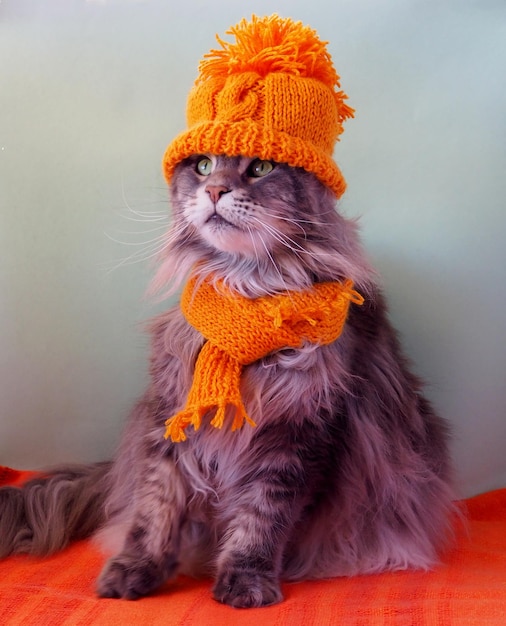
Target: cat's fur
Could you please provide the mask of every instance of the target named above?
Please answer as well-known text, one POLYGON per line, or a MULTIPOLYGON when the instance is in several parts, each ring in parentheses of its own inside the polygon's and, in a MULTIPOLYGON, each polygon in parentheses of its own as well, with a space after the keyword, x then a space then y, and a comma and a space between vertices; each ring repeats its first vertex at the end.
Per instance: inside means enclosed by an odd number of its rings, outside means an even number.
POLYGON ((173 223, 154 288, 178 287, 196 267, 203 276, 211 273, 245 296, 254 297, 310 287, 315 282, 351 278, 366 304, 352 307, 342 336, 331 345, 279 351, 244 368, 242 395, 256 428, 246 425, 239 431, 212 428, 207 417, 199 431, 187 428, 188 441, 175 444, 163 438, 165 420, 184 405, 196 359, 205 339, 186 322, 178 306, 152 321, 151 381, 146 393, 134 409, 114 462, 60 470, 23 487, 0 489, 0 555, 18 552, 44 554, 64 547, 70 540, 99 531, 102 543, 115 544, 117 552, 106 565, 97 584, 99 596, 135 598, 151 593, 179 572, 214 576, 214 598, 234 606, 261 606, 282 600, 280 580, 296 580, 432 566, 449 535, 453 510, 446 427, 422 395, 418 379, 411 373, 386 315, 385 303, 357 238, 356 226, 336 212, 334 195, 307 171, 278 164, 264 177, 252 177, 252 159, 210 156, 213 171, 205 177, 195 169, 200 157, 191 157, 178 165, 171 187, 173 223))

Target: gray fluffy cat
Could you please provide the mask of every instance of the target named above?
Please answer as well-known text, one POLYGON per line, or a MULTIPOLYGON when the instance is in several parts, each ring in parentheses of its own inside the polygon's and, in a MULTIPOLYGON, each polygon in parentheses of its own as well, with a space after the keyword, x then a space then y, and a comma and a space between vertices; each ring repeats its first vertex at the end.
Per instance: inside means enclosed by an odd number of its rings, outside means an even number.
POLYGON ((153 592, 180 572, 214 577, 214 598, 237 608, 267 605, 282 600, 280 581, 350 575, 408 568, 430 568, 451 533, 452 499, 446 427, 420 392, 420 383, 409 370, 387 317, 384 303, 357 237, 355 225, 336 212, 334 194, 310 172, 271 161, 208 155, 194 155, 177 164, 171 186, 173 222, 156 282, 158 288, 181 285, 192 272, 223 279, 228 287, 249 298, 308 289, 315 283, 351 279, 366 301, 363 306, 352 305, 341 338, 328 345, 303 344, 300 348, 278 350, 244 368, 240 392, 256 427, 247 424, 237 431, 213 428, 205 418, 198 432, 189 427, 186 441, 174 443, 163 438, 165 420, 183 406, 191 384, 195 362, 205 340, 175 307, 152 321, 151 383, 132 414, 113 462, 58 469, 19 488, 7 487, 0 489, 0 557, 23 552, 40 556, 64 548, 70 541, 97 533, 101 543, 114 553, 97 581, 99 596, 134 599, 153 592))

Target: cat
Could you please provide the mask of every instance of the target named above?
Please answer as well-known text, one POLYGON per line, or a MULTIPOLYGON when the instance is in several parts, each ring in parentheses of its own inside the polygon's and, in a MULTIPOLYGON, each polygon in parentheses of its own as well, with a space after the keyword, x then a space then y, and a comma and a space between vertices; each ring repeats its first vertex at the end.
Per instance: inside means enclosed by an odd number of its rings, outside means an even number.
POLYGON ((308 344, 277 351, 243 368, 241 393, 255 427, 246 424, 238 430, 213 428, 206 418, 198 431, 188 427, 186 441, 176 443, 164 439, 164 423, 185 402, 204 337, 187 322, 178 305, 155 318, 150 325, 152 343, 149 387, 132 412, 114 461, 55 469, 21 486, 0 489, 0 557, 16 553, 43 555, 63 548, 72 540, 93 535, 112 555, 99 577, 96 590, 101 597, 134 599, 150 594, 179 573, 214 577, 213 597, 234 607, 258 607, 282 601, 282 582, 381 572, 385 570, 432 567, 451 536, 454 507, 447 427, 422 394, 420 380, 411 372, 390 323, 378 282, 361 246, 355 222, 338 213, 334 194, 309 171, 273 161, 205 154, 188 157, 177 165, 170 189, 173 217, 163 256, 153 282, 153 291, 173 293, 193 274, 222 281, 227 288, 249 299, 307 289, 318 283, 351 279, 364 298, 363 306, 351 305, 341 338, 327 345, 308 344))

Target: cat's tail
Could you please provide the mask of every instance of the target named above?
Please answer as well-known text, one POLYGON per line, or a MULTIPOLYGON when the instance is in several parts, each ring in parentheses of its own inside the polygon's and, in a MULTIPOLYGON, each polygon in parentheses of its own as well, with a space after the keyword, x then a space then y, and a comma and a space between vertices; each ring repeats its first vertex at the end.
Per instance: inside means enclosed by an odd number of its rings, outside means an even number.
POLYGON ((110 463, 98 463, 86 465, 75 465, 59 468, 31 480, 20 487, 7 486, 0 488, 0 558, 17 553, 25 553, 33 555, 45 555, 62 549, 71 541, 89 536, 101 526, 105 520, 105 509, 104 504, 110 488, 108 478, 110 463))

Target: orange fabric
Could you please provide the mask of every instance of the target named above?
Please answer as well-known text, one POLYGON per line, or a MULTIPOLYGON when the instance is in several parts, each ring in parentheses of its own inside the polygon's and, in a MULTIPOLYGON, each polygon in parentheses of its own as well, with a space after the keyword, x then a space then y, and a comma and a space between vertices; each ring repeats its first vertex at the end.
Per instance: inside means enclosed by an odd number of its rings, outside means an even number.
POLYGON ((197 581, 182 577, 168 584, 155 595, 136 601, 97 599, 94 594, 94 582, 102 566, 103 559, 90 542, 80 542, 61 553, 44 559, 12 557, 0 563, 0 624, 7 626, 126 626, 130 625, 199 626, 256 626, 260 624, 282 626, 334 626, 338 625, 395 626, 504 626, 506 622, 506 488, 472 498, 466 502, 469 515, 469 533, 460 537, 457 547, 444 556, 443 564, 432 572, 404 572, 284 585, 285 601, 278 605, 261 609, 236 610, 216 603, 211 596, 211 580, 197 581))
POLYGON ((181 296, 181 309, 188 322, 208 340, 199 354, 195 368, 192 385, 184 409, 167 420, 165 437, 179 443, 187 438, 183 430, 190 424, 198 431, 203 415, 212 409, 218 409, 210 424, 221 429, 224 423, 227 406, 231 406, 236 410, 231 430, 241 428, 246 420, 252 427, 256 425, 247 414, 241 398, 240 381, 242 366, 252 363, 278 349, 300 347, 304 340, 322 345, 330 344, 339 337, 345 324, 350 302, 361 305, 365 299, 352 289, 353 281, 319 283, 304 291, 292 291, 277 295, 250 299, 228 290, 220 280, 215 284, 211 279, 199 281, 198 277, 192 277, 188 282, 181 296))
POLYGON ((353 116, 353 110, 345 102, 347 97, 340 89, 339 79, 326 46, 312 29, 299 22, 273 15, 268 17, 252 17, 251 21, 243 20, 226 32, 236 37, 233 44, 218 39, 221 49, 210 50, 199 65, 199 75, 189 95, 187 107, 188 129, 179 135, 167 148, 162 162, 166 178, 170 183, 176 164, 190 155, 208 153, 253 157, 285 163, 311 171, 340 198, 346 187, 343 176, 332 157, 335 142, 343 130, 343 121, 353 116))

